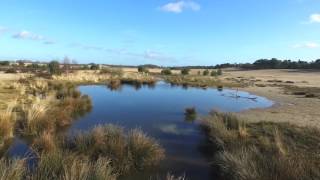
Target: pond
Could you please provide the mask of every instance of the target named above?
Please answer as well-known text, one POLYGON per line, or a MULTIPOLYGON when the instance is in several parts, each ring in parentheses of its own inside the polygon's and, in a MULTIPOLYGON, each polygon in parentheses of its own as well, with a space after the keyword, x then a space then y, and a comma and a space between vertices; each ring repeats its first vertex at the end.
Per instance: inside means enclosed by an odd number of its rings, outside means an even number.
MULTIPOLYGON (((168 172, 178 175, 184 175, 190 179, 211 179, 210 167, 207 160, 203 154, 201 147, 205 139, 199 128, 197 121, 186 121, 184 112, 186 108, 195 107, 198 114, 205 115, 213 109, 230 112, 236 112, 252 108, 266 108, 273 104, 270 100, 243 92, 237 92, 233 90, 220 90, 210 88, 206 89, 177 86, 173 86, 164 82, 160 82, 153 86, 144 86, 137 88, 130 85, 124 85, 118 90, 111 90, 105 86, 83 86, 79 87, 81 92, 88 95, 92 98, 93 108, 91 112, 74 123, 69 131, 87 130, 99 124, 103 124, 110 123, 119 125, 129 129, 132 128, 140 128, 145 132, 159 141, 166 151, 166 158, 157 170, 146 173, 136 175, 136 179, 143 179, 142 176, 147 179, 151 175, 157 174, 162 175, 168 172)), ((133 175, 128 179, 133 179, 133 175)))
MULTIPOLYGON (((205 89, 199 88, 176 86, 163 82, 159 82, 153 86, 149 86, 145 85, 141 86, 123 85, 117 90, 113 90, 105 86, 97 85, 80 86, 79 89, 82 93, 91 96, 93 107, 91 112, 75 121, 68 131, 70 133, 88 130, 100 124, 106 124, 110 123, 122 126, 126 129, 139 128, 149 135, 157 140, 165 148, 166 154, 166 158, 157 169, 150 169, 140 173, 132 174, 128 177, 122 177, 122 179, 148 179, 152 176, 156 176, 163 177, 169 172, 175 175, 184 175, 189 179, 199 179, 199 177, 204 180, 214 178, 214 172, 211 172, 209 161, 206 157, 204 147, 206 140, 203 134, 199 128, 199 124, 198 120, 192 121, 185 119, 185 109, 191 107, 195 107, 197 112, 200 116, 208 114, 213 109, 226 112, 237 112, 253 108, 264 108, 272 106, 273 102, 265 98, 257 96, 244 92, 226 89, 221 90, 210 88, 205 89)), ((21 142, 15 142, 13 147, 18 147, 18 149, 12 147, 12 154, 22 154, 21 149, 26 148, 21 146, 21 142)))

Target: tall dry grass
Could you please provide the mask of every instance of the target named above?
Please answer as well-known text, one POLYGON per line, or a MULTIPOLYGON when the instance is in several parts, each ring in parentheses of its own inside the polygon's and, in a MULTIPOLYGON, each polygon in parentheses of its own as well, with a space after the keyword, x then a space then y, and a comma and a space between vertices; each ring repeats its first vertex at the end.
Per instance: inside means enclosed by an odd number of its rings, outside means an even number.
POLYGON ((294 180, 307 179, 320 179, 320 131, 317 129, 303 128, 284 123, 268 123, 264 122, 258 123, 244 123, 235 116, 227 113, 213 112, 204 120, 202 125, 205 133, 209 141, 212 145, 212 150, 211 154, 213 166, 219 169, 220 176, 224 179, 234 179, 239 180, 256 179, 267 180, 272 179, 285 180, 290 179, 294 180))
POLYGON ((99 126, 95 128, 89 132, 79 134, 70 139, 65 140, 63 145, 65 149, 83 155, 90 157, 90 159, 96 159, 100 157, 105 157, 110 159, 112 166, 116 169, 118 174, 124 174, 130 171, 138 170, 142 170, 148 167, 157 165, 164 157, 164 149, 153 139, 147 136, 139 130, 131 130, 127 135, 121 127, 111 125, 107 125, 103 126, 99 126))
POLYGON ((23 109, 25 116, 24 115, 26 126, 26 130, 28 134, 36 134, 40 132, 43 128, 44 124, 43 122, 46 114, 48 110, 48 105, 44 104, 41 100, 40 102, 33 104, 32 105, 28 107, 24 106, 23 109))
POLYGON ((0 180, 22 180, 26 172, 25 163, 25 161, 23 160, 9 160, 2 158, 0 160, 0 180))
POLYGON ((13 137, 14 129, 16 118, 15 114, 14 114, 13 110, 16 105, 16 102, 12 102, 14 103, 9 104, 7 108, 4 112, 0 112, 0 140, 8 138, 13 137))

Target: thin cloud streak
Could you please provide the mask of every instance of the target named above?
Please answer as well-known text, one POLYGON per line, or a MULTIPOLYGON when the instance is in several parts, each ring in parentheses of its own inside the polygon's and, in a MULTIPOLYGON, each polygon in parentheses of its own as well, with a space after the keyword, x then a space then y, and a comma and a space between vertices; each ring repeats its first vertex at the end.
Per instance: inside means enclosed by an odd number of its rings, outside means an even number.
POLYGON ((53 41, 41 35, 37 34, 24 30, 22 31, 21 31, 13 35, 12 34, 12 38, 16 39, 25 40, 40 41, 44 44, 48 45, 55 44, 55 41, 53 41))
POLYGON ((306 43, 301 43, 293 45, 292 48, 297 49, 305 48, 310 49, 315 49, 320 47, 320 45, 318 43, 314 42, 304 42, 306 43))
POLYGON ((184 0, 180 1, 168 3, 160 7, 159 9, 166 12, 177 13, 181 13, 186 10, 197 11, 198 11, 202 8, 201 7, 198 3, 191 1, 182 1, 184 0))

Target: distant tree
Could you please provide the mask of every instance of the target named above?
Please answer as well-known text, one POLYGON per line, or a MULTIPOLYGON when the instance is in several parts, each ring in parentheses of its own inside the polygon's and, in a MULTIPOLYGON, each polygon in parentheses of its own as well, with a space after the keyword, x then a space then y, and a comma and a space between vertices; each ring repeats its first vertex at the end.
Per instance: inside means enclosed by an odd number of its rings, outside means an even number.
POLYGON ((138 66, 138 72, 147 73, 149 73, 149 71, 147 67, 143 66, 138 66))
POLYGON ((184 75, 188 75, 190 71, 190 69, 186 68, 185 68, 181 70, 181 74, 184 75))
POLYGON ((60 65, 58 61, 51 61, 48 65, 48 69, 50 74, 52 75, 56 74, 60 74, 61 73, 60 69, 60 65))
POLYGON ((166 75, 171 75, 172 73, 170 69, 163 69, 161 72, 161 74, 166 75))
POLYGON ((99 69, 99 65, 98 65, 94 63, 90 63, 92 64, 88 64, 90 65, 90 69, 93 70, 98 70, 99 69))
POLYGON ((9 66, 10 64, 10 62, 8 61, 0 61, 0 66, 9 66))
POLYGON ((209 70, 207 68, 204 72, 203 70, 203 76, 205 76, 209 75, 209 70))
POLYGON ((212 70, 210 75, 213 76, 218 76, 218 75, 217 71, 213 70, 212 70))

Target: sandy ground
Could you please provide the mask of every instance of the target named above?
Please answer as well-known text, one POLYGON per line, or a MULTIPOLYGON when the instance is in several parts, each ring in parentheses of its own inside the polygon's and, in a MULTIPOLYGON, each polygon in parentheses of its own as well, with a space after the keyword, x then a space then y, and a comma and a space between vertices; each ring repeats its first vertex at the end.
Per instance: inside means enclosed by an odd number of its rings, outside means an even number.
MULTIPOLYGON (((241 89, 257 95, 266 97, 274 101, 275 105, 270 108, 264 109, 255 109, 246 111, 239 113, 243 119, 250 121, 264 121, 283 122, 287 122, 301 126, 307 126, 316 127, 320 128, 320 99, 314 98, 307 98, 284 94, 284 90, 280 87, 258 87, 254 86, 241 89)), ((232 70, 224 72, 224 78, 235 78, 239 77, 246 78, 253 78, 261 80, 257 83, 264 84, 272 84, 267 81, 272 80, 293 81, 295 86, 306 87, 320 87, 320 71, 310 71, 288 70, 263 70, 241 71, 232 70)))

